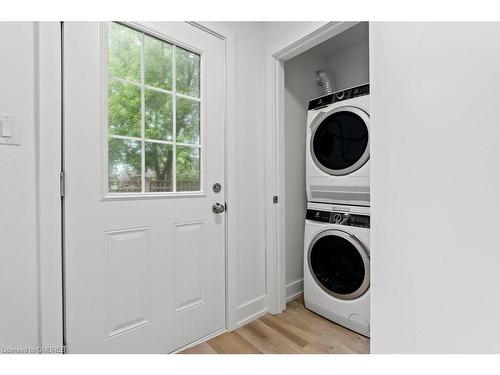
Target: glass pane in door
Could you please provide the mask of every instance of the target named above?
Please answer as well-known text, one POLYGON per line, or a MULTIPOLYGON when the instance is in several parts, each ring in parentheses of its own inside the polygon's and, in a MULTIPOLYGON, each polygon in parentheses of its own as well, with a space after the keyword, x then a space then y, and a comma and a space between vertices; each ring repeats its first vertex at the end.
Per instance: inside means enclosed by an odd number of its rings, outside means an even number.
POLYGON ((186 192, 201 191, 202 165, 200 161, 204 149, 201 138, 203 102, 200 88, 201 84, 201 55, 123 24, 112 22, 108 24, 108 88, 107 109, 108 163, 107 167, 108 193, 155 193, 186 192))

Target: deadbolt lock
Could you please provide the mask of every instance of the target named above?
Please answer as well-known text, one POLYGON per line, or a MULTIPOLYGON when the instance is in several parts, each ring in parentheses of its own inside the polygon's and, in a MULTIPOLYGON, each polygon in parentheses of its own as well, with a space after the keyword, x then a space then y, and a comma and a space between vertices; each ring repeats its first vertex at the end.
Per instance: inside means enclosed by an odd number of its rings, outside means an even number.
POLYGON ((215 193, 219 193, 221 191, 222 187, 220 183, 214 183, 213 186, 213 190, 215 193))

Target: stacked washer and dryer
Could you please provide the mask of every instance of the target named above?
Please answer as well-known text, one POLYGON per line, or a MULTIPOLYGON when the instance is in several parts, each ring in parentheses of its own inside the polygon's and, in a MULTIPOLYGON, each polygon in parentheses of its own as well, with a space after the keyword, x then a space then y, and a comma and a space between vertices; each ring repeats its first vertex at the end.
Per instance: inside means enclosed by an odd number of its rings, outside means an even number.
POLYGON ((370 335, 370 198, 369 134, 370 130, 369 117, 369 83, 322 96, 309 102, 307 121, 306 162, 306 188, 308 201, 305 228, 304 265, 304 300, 307 308, 337 323, 366 336, 370 335))

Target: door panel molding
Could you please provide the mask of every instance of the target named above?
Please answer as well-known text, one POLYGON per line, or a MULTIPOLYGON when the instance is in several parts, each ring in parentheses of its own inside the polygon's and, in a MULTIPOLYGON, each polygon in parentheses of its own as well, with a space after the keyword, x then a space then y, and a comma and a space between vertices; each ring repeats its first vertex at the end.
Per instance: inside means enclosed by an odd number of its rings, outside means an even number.
POLYGON ((148 266, 150 254, 150 241, 149 237, 150 227, 139 227, 104 232, 104 240, 106 244, 106 271, 107 275, 106 296, 109 333, 108 338, 136 329, 150 323, 150 304, 151 298, 149 294, 151 281, 149 277, 150 271, 148 266))
POLYGON ((173 247, 175 262, 174 260, 175 290, 175 313, 181 313, 186 310, 200 305, 205 302, 205 295, 204 282, 206 277, 205 266, 206 261, 202 247, 202 233, 205 223, 201 221, 174 223, 173 228, 173 238, 174 242, 173 247), (199 262, 193 266, 192 261, 199 262), (183 291, 184 296, 180 296, 183 291))

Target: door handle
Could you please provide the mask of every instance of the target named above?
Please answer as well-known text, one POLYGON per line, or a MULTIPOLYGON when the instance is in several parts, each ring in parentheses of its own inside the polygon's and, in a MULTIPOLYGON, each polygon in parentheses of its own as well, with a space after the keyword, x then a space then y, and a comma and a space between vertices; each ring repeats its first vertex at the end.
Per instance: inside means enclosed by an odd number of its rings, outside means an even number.
POLYGON ((212 210, 214 214, 220 214, 224 212, 225 210, 225 206, 217 202, 212 206, 212 210))

